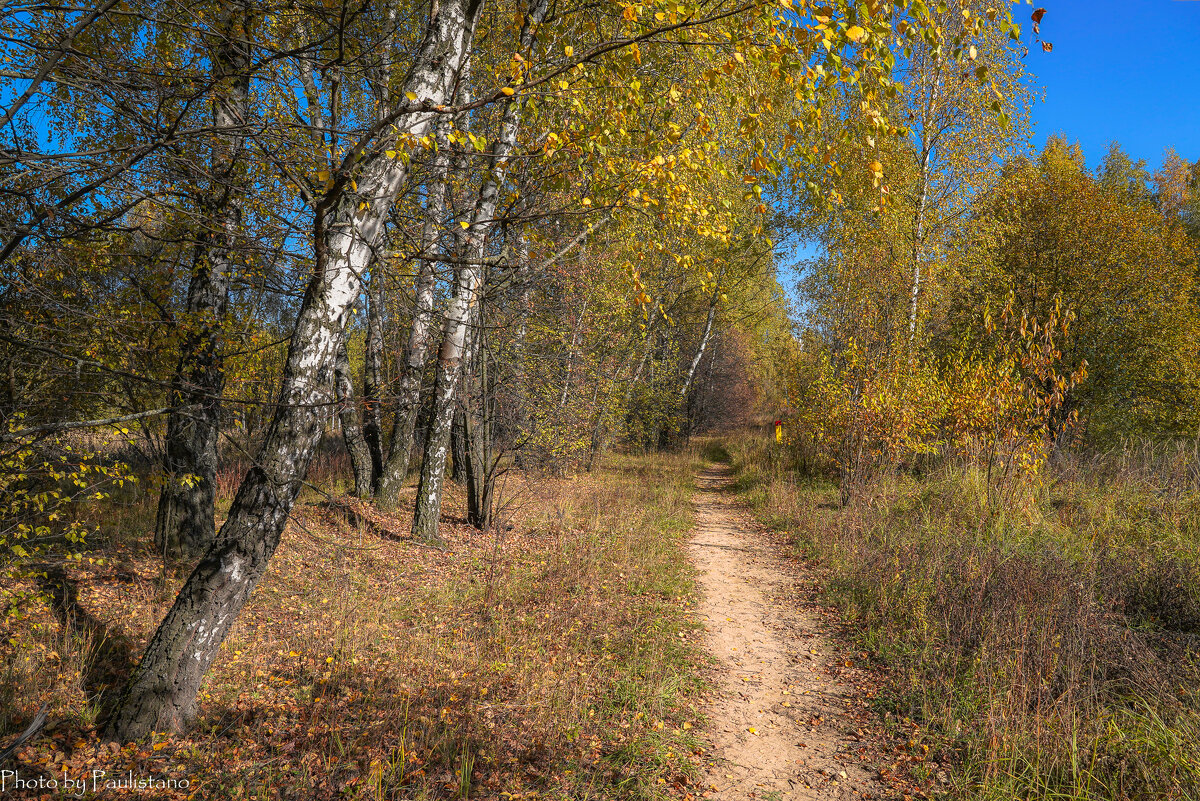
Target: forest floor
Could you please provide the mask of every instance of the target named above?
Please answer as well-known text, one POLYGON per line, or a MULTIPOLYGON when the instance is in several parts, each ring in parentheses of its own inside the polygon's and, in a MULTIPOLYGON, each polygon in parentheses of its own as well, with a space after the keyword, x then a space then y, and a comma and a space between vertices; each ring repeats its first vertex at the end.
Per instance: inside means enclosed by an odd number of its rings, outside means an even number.
MULTIPOLYGON (((199 716, 186 733, 126 744, 105 742, 103 724, 108 708, 187 572, 164 570, 152 547, 153 492, 112 505, 83 557, 30 576, 25 604, 0 618, 0 745, 7 745, 45 703, 50 723, 7 764, 30 786, 0 785, 0 800, 46 797, 45 782, 87 781, 87 797, 171 801, 218 799, 336 801, 639 799, 658 801, 698 797, 703 739, 703 632, 691 611, 695 590, 687 550, 693 519, 695 453, 612 457, 591 474, 557 477, 513 471, 504 479, 496 527, 481 533, 466 524, 463 491, 451 482, 443 509, 444 548, 431 548, 408 540, 412 487, 395 515, 381 514, 359 501, 310 493, 302 497, 271 565, 223 646, 199 696, 199 716), (108 792, 90 787, 96 770, 106 777, 153 779, 157 786, 108 792)), ((337 494, 337 484, 310 470, 310 478, 337 494)))
MULTIPOLYGON (((27 602, 0 618, 0 743, 7 743, 45 703, 51 723, 18 753, 13 768, 28 778, 82 781, 96 774, 174 779, 175 786, 120 792, 119 798, 158 800, 303 798, 324 801, 398 799, 617 799, 671 800, 921 797, 889 751, 909 730, 882 731, 876 701, 881 678, 852 643, 835 610, 818 602, 823 569, 803 559, 787 536, 754 522, 746 494, 734 491, 728 468, 705 463, 693 450, 675 454, 611 456, 594 474, 558 478, 514 472, 506 479, 497 527, 485 534, 465 524, 462 491, 452 485, 443 513, 444 549, 407 541, 408 513, 384 515, 345 497, 304 496, 264 579, 227 639, 200 694, 198 719, 186 733, 138 743, 106 743, 102 723, 120 687, 186 573, 164 569, 152 549, 153 492, 113 502, 83 557, 30 576, 27 602)), ((4 787, 2 800, 45 795, 4 787)))
POLYGON ((701 598, 697 610, 708 632, 707 645, 719 664, 718 693, 707 712, 711 742, 705 783, 712 799, 851 799, 876 797, 885 791, 870 766, 878 758, 877 739, 863 730, 871 728, 869 676, 853 668, 829 634, 830 612, 815 602, 815 580, 808 565, 786 555, 777 543, 738 507, 729 467, 712 465, 698 474, 695 507, 696 526, 688 549, 696 567, 701 598))

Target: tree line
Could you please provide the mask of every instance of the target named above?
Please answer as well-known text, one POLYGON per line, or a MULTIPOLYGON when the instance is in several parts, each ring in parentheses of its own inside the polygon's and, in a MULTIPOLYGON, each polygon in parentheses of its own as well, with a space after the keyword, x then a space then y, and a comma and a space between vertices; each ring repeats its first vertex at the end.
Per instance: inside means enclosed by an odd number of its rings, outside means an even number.
POLYGON ((1130 157, 1114 142, 1093 170, 1078 145, 1052 135, 1039 152, 1032 148, 1029 121, 1034 92, 1024 45, 995 27, 969 51, 969 59, 996 77, 997 94, 931 47, 918 48, 906 65, 912 72, 902 112, 911 125, 868 153, 858 137, 838 137, 862 129, 863 115, 845 104, 825 146, 850 158, 874 159, 871 168, 838 183, 839 202, 788 216, 783 224, 819 245, 819 255, 801 264, 801 323, 781 380, 792 415, 795 453, 808 468, 839 473, 845 499, 872 474, 901 467, 910 470, 947 456, 962 456, 984 466, 994 493, 1010 492, 1014 482, 1039 478, 1047 461, 1072 449, 1103 449, 1131 439, 1180 440, 1196 437, 1200 365, 1197 213, 1200 209, 1200 165, 1167 150, 1157 171, 1130 157))

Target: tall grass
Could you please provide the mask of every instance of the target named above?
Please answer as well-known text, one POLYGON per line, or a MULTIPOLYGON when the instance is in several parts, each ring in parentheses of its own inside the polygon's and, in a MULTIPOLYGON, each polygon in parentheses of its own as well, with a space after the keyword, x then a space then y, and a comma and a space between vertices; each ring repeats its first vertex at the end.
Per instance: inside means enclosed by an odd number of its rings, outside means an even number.
POLYGON ((1133 445, 1105 454, 1061 459, 1042 487, 1024 487, 999 508, 988 502, 986 477, 970 463, 944 463, 924 476, 886 475, 874 478, 844 507, 831 480, 797 474, 784 452, 752 438, 732 445, 739 486, 765 520, 790 533, 797 547, 823 568, 828 596, 856 628, 861 644, 890 667, 891 688, 878 702, 884 716, 921 722, 930 762, 952 766, 950 787, 962 796, 1001 799, 1200 798, 1200 525, 1200 499, 1194 447, 1133 445))

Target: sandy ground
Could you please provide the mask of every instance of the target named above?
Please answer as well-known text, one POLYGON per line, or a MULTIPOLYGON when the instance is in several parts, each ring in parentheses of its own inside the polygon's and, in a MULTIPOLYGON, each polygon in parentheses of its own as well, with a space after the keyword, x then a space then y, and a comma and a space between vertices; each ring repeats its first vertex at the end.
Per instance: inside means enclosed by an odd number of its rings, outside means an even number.
POLYGON ((695 499, 696 529, 689 547, 703 595, 698 610, 708 634, 708 647, 719 662, 718 693, 707 712, 713 749, 704 786, 712 799, 855 799, 875 797, 880 788, 869 766, 863 764, 851 716, 846 714, 850 704, 861 703, 852 688, 833 679, 829 668, 836 656, 818 627, 818 612, 794 591, 797 567, 781 558, 766 539, 735 506, 724 491, 731 479, 726 468, 712 467, 699 474, 695 499))

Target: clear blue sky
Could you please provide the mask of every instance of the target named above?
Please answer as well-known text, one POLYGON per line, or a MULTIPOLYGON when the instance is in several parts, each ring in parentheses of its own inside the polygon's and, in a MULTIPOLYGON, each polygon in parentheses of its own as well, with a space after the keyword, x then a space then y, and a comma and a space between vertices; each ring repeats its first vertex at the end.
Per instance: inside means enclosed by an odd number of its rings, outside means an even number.
MULTIPOLYGON (((1134 159, 1144 158, 1152 168, 1159 165, 1164 148, 1172 145, 1185 160, 1200 160, 1200 0, 1034 0, 1048 10, 1041 24, 1042 36, 1054 45, 1053 53, 1030 52, 1026 62, 1046 100, 1034 103, 1034 143, 1039 149, 1049 135, 1060 133, 1081 144, 1089 164, 1095 167, 1111 141, 1118 141, 1134 159)), ((1024 34, 1029 35, 1031 6, 1014 6, 1024 34)))

